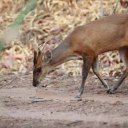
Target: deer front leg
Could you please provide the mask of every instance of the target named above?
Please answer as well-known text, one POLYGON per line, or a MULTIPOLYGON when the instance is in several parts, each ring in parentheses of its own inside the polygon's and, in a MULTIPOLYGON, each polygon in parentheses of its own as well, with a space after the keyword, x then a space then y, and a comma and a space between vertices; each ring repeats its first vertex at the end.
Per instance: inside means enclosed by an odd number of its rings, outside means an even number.
POLYGON ((87 57, 83 57, 83 61, 82 74, 82 81, 79 91, 78 96, 77 94, 76 98, 80 98, 84 91, 84 87, 86 79, 88 75, 90 68, 92 64, 92 58, 87 57))

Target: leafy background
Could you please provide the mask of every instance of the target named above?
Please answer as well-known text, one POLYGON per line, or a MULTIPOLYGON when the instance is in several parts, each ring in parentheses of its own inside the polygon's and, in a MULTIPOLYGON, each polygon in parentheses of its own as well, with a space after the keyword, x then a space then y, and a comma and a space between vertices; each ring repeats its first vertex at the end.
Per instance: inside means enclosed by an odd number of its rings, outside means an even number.
MULTIPOLYGON (((45 42, 49 42, 46 44, 52 49, 58 45, 73 29, 75 27, 79 25, 85 24, 96 19, 100 18, 100 0, 78 0, 77 3, 73 0, 37 0, 37 4, 36 8, 29 13, 24 20, 23 24, 20 27, 20 31, 15 31, 9 30, 11 31, 5 32, 5 31, 9 25, 13 22, 17 15, 27 2, 27 0, 0 0, 0 34, 6 39, 16 37, 18 32, 20 34, 16 40, 7 40, 5 50, 0 53, 0 74, 8 74, 12 73, 19 74, 19 73, 26 74, 32 72, 33 64, 33 50, 39 45, 45 42)), ((109 76, 107 77, 113 76, 115 77, 120 76, 121 72, 125 69, 124 65, 121 63, 117 52, 115 51, 113 52, 108 52, 103 54, 99 56, 99 64, 100 70, 102 75, 109 76)), ((75 61, 71 61, 61 65, 56 69, 55 74, 58 75, 63 74, 76 76, 81 74, 81 70, 82 62, 77 60, 75 61)), ((104 15, 111 15, 116 5, 116 0, 103 0, 103 5, 104 15)), ((127 13, 127 8, 123 8, 119 3, 116 9, 116 13, 127 13)))

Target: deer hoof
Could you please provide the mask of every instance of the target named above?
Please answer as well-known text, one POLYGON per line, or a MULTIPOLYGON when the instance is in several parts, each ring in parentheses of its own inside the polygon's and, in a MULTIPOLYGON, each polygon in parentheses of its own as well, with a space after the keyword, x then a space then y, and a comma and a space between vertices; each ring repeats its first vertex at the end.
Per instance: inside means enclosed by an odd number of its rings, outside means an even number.
POLYGON ((115 92, 113 88, 111 88, 107 90, 107 93, 110 94, 114 94, 115 92))
POLYGON ((81 94, 77 94, 75 97, 75 98, 80 99, 81 98, 81 94))

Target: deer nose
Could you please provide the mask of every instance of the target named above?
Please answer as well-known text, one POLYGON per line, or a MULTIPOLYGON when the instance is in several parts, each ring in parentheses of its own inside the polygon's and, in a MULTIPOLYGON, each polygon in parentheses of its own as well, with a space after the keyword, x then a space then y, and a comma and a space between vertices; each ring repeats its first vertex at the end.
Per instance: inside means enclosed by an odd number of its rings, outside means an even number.
POLYGON ((39 85, 39 81, 35 80, 33 80, 33 86, 36 87, 39 85))

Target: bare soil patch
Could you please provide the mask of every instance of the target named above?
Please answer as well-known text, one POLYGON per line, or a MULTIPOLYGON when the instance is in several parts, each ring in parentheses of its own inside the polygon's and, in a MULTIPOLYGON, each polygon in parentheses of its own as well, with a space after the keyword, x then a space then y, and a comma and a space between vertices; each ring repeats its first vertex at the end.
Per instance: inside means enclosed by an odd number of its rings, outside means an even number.
MULTIPOLYGON (((122 86, 118 89, 116 93, 111 95, 106 93, 106 92, 101 84, 98 79, 97 79, 92 75, 89 76, 86 82, 85 92, 81 99, 74 98, 77 93, 80 86, 81 78, 79 75, 77 78, 64 76, 60 76, 57 78, 52 76, 52 75, 48 77, 43 81, 41 85, 45 85, 47 87, 41 87, 36 88, 32 87, 32 74, 24 76, 5 75, 0 77, 0 128, 59 128, 100 128, 98 127, 105 128, 127 128, 128 126, 128 80, 125 81, 122 86)), ((114 81, 111 81, 110 84, 114 83, 114 81)))

